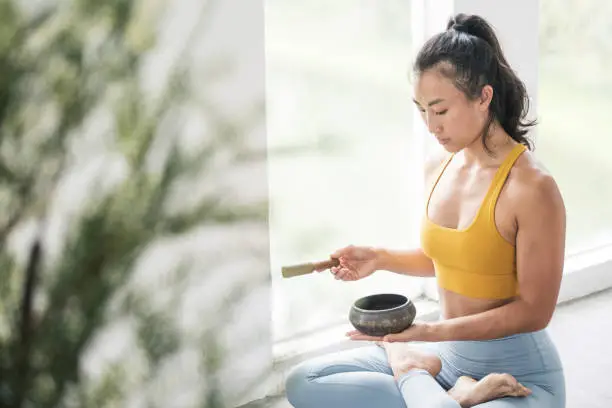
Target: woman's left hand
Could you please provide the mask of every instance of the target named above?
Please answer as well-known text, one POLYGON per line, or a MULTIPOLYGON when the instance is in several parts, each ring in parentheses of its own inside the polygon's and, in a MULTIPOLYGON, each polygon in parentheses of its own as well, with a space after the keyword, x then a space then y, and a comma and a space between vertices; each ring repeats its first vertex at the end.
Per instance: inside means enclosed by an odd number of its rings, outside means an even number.
POLYGON ((428 341, 427 336, 430 327, 430 323, 420 322, 415 322, 407 329, 399 333, 384 335, 386 336, 370 336, 362 333, 357 330, 354 330, 346 333, 346 336, 353 340, 373 341, 394 342, 426 341, 428 341))

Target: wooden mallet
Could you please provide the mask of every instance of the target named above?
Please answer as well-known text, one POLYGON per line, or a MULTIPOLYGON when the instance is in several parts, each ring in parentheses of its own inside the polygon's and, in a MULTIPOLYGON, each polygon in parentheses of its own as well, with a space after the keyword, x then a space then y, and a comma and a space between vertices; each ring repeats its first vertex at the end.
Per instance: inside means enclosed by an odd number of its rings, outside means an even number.
POLYGON ((305 263, 301 264, 282 267, 282 276, 285 278, 289 278, 308 274, 317 271, 319 272, 339 265, 339 259, 335 258, 331 258, 331 259, 323 261, 305 263))

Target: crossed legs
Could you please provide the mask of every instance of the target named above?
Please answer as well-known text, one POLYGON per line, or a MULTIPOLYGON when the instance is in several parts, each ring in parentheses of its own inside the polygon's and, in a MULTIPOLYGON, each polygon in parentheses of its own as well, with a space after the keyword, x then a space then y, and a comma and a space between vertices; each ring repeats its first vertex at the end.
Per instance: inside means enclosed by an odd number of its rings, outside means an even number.
POLYGON ((478 381, 462 376, 452 388, 444 387, 436 377, 440 372, 442 363, 437 355, 415 346, 397 343, 355 349, 316 358, 303 363, 294 368, 288 377, 286 385, 287 397, 290 403, 297 408, 316 407, 358 408, 362 407, 435 408, 485 407, 483 403, 500 397, 527 394, 527 390, 516 382, 514 378, 506 374, 492 374, 478 381))

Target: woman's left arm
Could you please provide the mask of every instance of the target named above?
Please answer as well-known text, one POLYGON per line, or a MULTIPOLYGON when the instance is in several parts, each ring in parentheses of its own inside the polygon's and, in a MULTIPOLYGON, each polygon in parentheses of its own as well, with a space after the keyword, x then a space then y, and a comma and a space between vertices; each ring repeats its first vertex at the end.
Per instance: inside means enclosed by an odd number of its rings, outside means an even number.
MULTIPOLYGON (((557 302, 563 270, 565 250, 566 215, 563 200, 553 177, 539 173, 534 184, 533 177, 529 183, 523 183, 516 196, 518 202, 516 218, 517 222, 516 251, 517 273, 520 294, 517 299, 503 306, 481 313, 430 323, 416 323, 404 332, 370 340, 399 341, 420 341, 483 340, 499 338, 519 333, 544 329, 550 322, 557 302)), ((348 336, 358 340, 369 340, 365 336, 354 333, 348 336)))

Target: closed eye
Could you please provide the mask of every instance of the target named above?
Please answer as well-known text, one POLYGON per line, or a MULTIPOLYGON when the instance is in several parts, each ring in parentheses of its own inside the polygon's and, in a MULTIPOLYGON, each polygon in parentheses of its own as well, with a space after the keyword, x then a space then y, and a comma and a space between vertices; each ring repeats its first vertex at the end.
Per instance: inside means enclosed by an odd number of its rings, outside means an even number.
MULTIPOLYGON (((436 115, 443 115, 447 113, 448 109, 446 109, 444 110, 439 112, 435 112, 436 115)), ((422 113, 426 113, 426 110, 419 107, 418 110, 422 113)))

